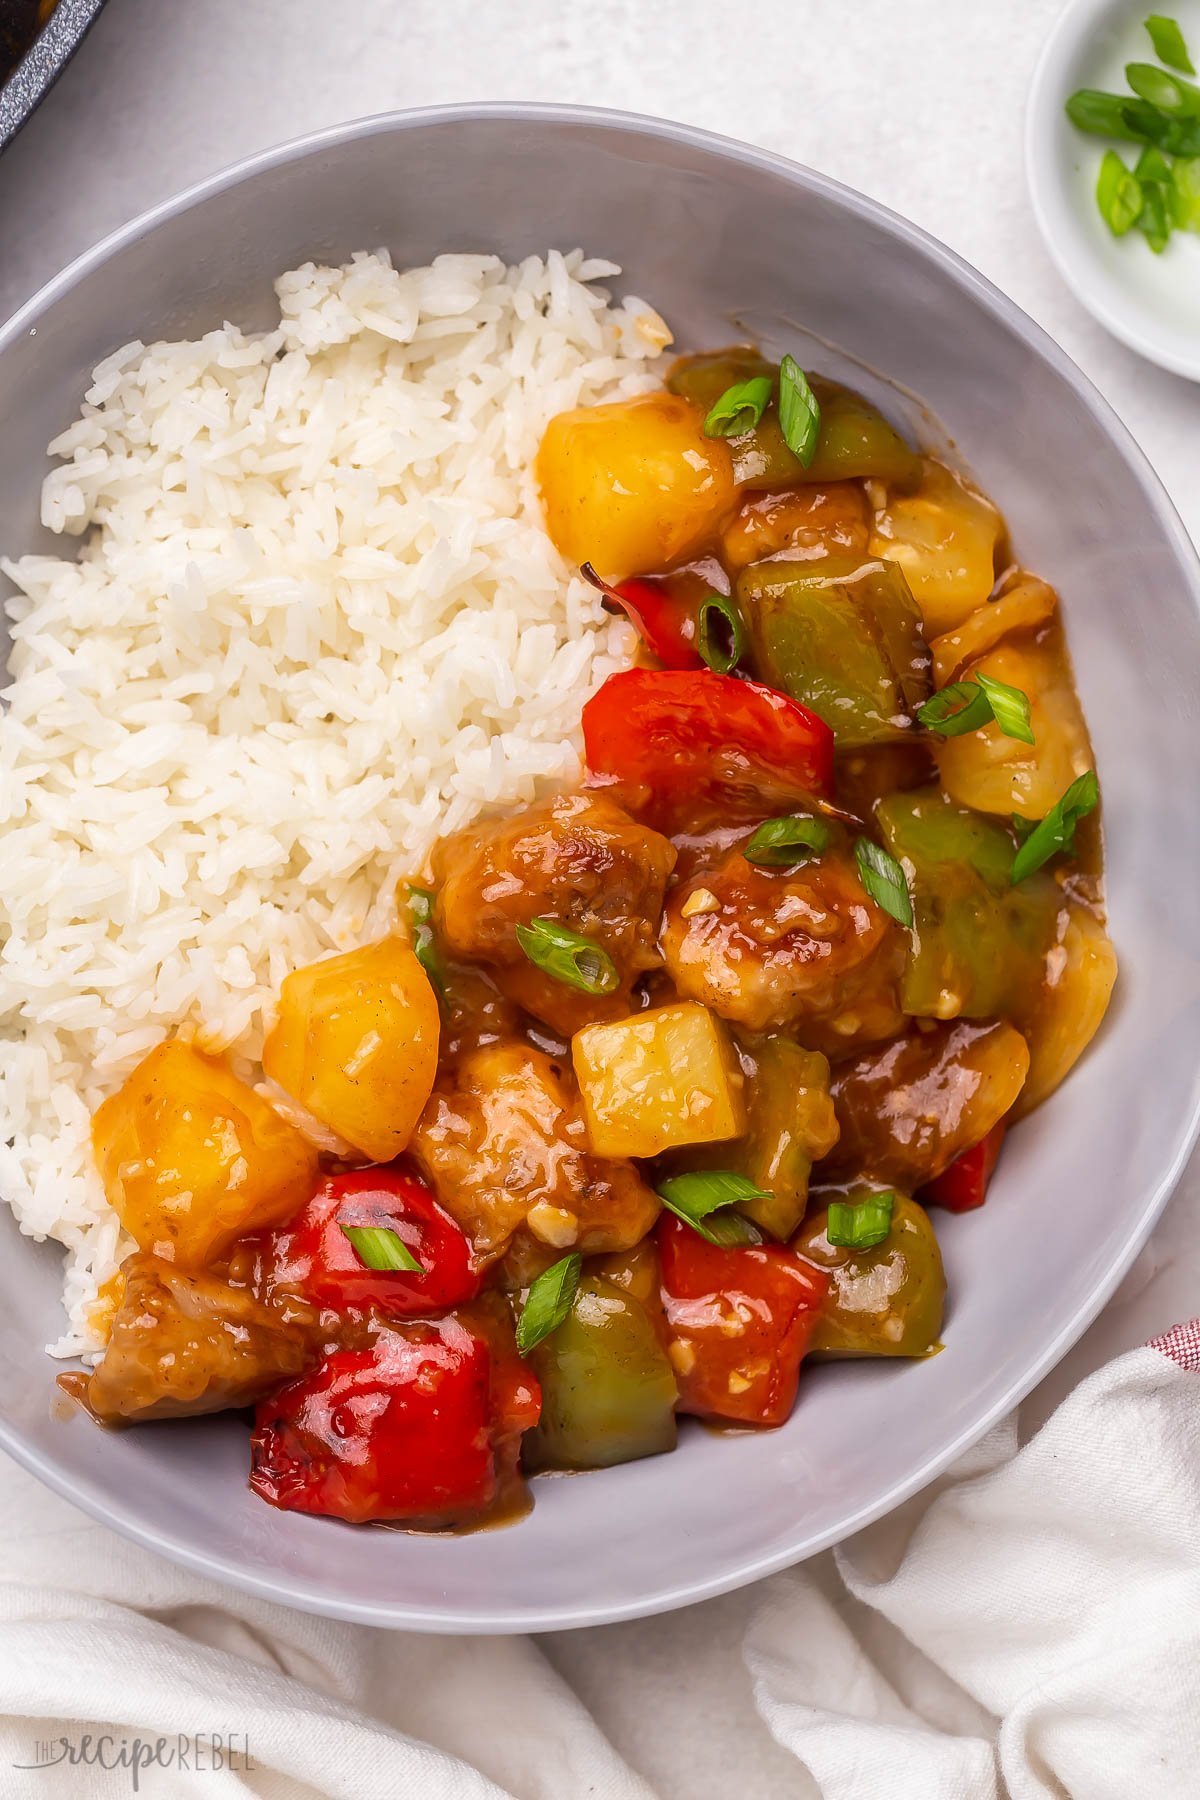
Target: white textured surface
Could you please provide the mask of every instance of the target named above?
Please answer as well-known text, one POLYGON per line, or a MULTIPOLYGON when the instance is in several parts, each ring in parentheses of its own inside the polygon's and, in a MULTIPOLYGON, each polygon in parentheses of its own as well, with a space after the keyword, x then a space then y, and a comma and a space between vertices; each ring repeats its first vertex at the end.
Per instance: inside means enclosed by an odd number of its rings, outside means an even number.
MULTIPOLYGON (((1058 339, 1102 388, 1157 465, 1195 537, 1200 535, 1200 486, 1195 479, 1200 390, 1137 359, 1095 325, 1060 283, 1033 228, 1021 168, 1022 97, 1058 0, 858 0, 765 0, 741 12, 723 0, 511 0, 488 7, 467 0, 114 0, 57 90, 0 164, 0 312, 8 312, 73 255, 132 214, 249 151, 314 127, 386 108, 468 99, 572 100, 657 113, 753 140, 808 162, 886 202, 941 237, 1005 289, 1058 339)), ((548 1639, 542 1647, 625 1757, 665 1796, 769 1795, 814 1792, 755 1716, 740 1639, 758 1600, 754 1591, 668 1618, 548 1639)), ((1200 1181, 1196 1169, 1107 1314, 1028 1406, 1034 1419, 1089 1368, 1196 1309, 1200 1181)), ((471 1690, 441 1694, 426 1730, 471 1755, 471 1690)), ((463 1647, 463 1677, 487 1685, 488 1659, 463 1647)), ((845 1609, 825 1559, 810 1574, 845 1609)), ((14 1490, 27 1478, 0 1470, 0 1504, 14 1490)), ((455 1658, 430 1654, 452 1682, 455 1658)), ((97 1557, 114 1554, 96 1530, 97 1557)), ((595 1791, 625 1793, 603 1778, 595 1791)))

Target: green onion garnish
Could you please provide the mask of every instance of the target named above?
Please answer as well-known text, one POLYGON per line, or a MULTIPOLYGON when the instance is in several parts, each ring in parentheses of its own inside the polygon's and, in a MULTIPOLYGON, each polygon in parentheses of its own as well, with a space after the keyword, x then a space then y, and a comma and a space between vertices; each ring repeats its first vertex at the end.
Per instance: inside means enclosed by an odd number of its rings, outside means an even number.
POLYGON ((390 1228, 345 1225, 339 1221, 339 1227, 352 1246, 358 1259, 367 1268, 380 1272, 398 1271, 421 1274, 425 1273, 423 1266, 411 1253, 396 1231, 390 1228))
POLYGON ((887 1191, 871 1195, 857 1202, 831 1201, 828 1207, 825 1234, 830 1246, 869 1250, 884 1242, 890 1233, 895 1197, 893 1192, 887 1191))
POLYGON ((578 1288, 583 1259, 579 1253, 573 1253, 560 1259, 536 1278, 530 1287, 516 1327, 516 1341, 519 1352, 525 1354, 562 1325, 570 1311, 578 1288))
POLYGON ((941 689, 920 707, 916 715, 919 724, 944 736, 955 736, 979 729, 993 721, 993 711, 987 696, 977 681, 964 679, 941 689))
POLYGON ((411 924, 413 950, 438 994, 443 996, 445 987, 445 969, 437 945, 432 923, 435 896, 432 891, 410 883, 407 889, 406 908, 411 924))
POLYGON ((1200 231, 1200 157, 1178 157, 1171 171, 1171 185, 1168 197, 1168 204, 1173 224, 1178 228, 1200 231))
POLYGON ((704 420, 703 431, 707 437, 730 438, 749 432, 758 425, 770 401, 773 383, 769 376, 759 376, 732 385, 721 394, 704 420))
POLYGON ((1125 235, 1133 226, 1140 215, 1144 201, 1141 184, 1116 151, 1108 150, 1103 157, 1097 182, 1096 197, 1100 212, 1113 235, 1119 237, 1125 235))
POLYGON ((1030 698, 1023 690, 977 671, 974 678, 987 699, 997 726, 1003 735, 1030 745, 1036 743, 1031 724, 1030 698))
POLYGON ((716 673, 727 674, 735 668, 744 654, 746 643, 746 632, 739 610, 731 598, 712 592, 701 603, 697 618, 696 648, 706 665, 716 673))
POLYGON ((1142 233, 1153 253, 1160 254, 1165 250, 1172 228, 1172 221, 1169 208, 1169 189, 1158 182, 1143 183, 1143 206, 1136 222, 1137 229, 1142 233))
POLYGON ((832 835, 827 824, 815 817, 792 815, 774 818, 758 826, 743 850, 744 859, 755 865, 768 868, 784 868, 791 867, 827 849, 832 835))
POLYGON ((787 446, 805 468, 809 467, 814 459, 820 430, 820 407, 805 374, 790 355, 785 355, 780 366, 778 411, 781 429, 787 446))
POLYGON ((573 931, 552 919, 538 917, 528 926, 517 924, 515 933, 519 946, 532 963, 553 978, 590 995, 601 996, 611 993, 620 985, 619 973, 608 951, 588 937, 573 931))
POLYGON ((914 920, 912 904, 905 875, 899 863, 884 849, 866 837, 858 837, 855 846, 855 855, 861 882, 866 892, 886 913, 903 926, 912 928, 914 920))
POLYGON ((1190 58, 1181 29, 1176 20, 1160 15, 1151 15, 1145 21, 1145 26, 1158 59, 1170 68, 1189 75, 1195 75, 1196 71, 1190 58))
POLYGON ((1050 812, 1030 831, 1016 852, 1011 871, 1011 883, 1015 886, 1039 869, 1056 854, 1073 848, 1076 826, 1079 820, 1094 810, 1099 800, 1098 780, 1094 771, 1090 769, 1073 781, 1050 812))
POLYGON ((1065 108, 1068 116, 1078 129, 1093 135, 1137 142, 1144 139, 1145 133, 1138 128, 1130 116, 1130 103, 1128 97, 1096 90, 1082 89, 1073 94, 1067 101, 1065 108))
POLYGON ((663 1180, 655 1189, 664 1205, 708 1242, 723 1247, 748 1246, 762 1241, 760 1235, 750 1221, 736 1213, 728 1213, 717 1219, 711 1215, 740 1201, 769 1198, 768 1193, 744 1176, 733 1171, 705 1170, 686 1173, 663 1180))
POLYGON ((1149 144, 1142 151, 1134 170, 1136 178, 1144 184, 1151 183, 1171 184, 1173 179, 1172 167, 1163 154, 1155 145, 1149 144))
POLYGON ((1170 118, 1191 118, 1200 115, 1200 88, 1152 64, 1136 62, 1126 65, 1125 74, 1131 88, 1136 95, 1170 118))

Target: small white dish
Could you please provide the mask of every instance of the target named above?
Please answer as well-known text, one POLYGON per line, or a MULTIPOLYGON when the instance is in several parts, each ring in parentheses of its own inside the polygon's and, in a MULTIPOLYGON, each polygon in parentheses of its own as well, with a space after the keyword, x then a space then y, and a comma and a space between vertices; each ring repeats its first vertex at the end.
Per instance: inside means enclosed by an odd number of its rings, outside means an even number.
POLYGON ((1132 61, 1157 61, 1143 21, 1157 9, 1178 20, 1194 62, 1200 54, 1200 0, 1087 0, 1069 0, 1045 45, 1034 74, 1026 112, 1026 173, 1035 216, 1049 252, 1078 299, 1108 330, 1140 354, 1179 375, 1200 381, 1200 234, 1174 231, 1162 255, 1153 254, 1139 232, 1115 239, 1100 215, 1094 195, 1104 149, 1115 148, 1130 162, 1136 161, 1137 145, 1112 143, 1080 132, 1065 115, 1065 102, 1075 90, 1086 87, 1126 94, 1125 64, 1132 61))

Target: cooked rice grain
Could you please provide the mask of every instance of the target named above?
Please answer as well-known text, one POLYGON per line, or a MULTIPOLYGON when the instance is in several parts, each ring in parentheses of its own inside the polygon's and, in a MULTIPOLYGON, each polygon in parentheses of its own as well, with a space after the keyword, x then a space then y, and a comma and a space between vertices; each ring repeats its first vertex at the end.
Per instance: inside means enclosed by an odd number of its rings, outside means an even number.
POLYGON ((53 531, 87 535, 77 561, 28 555, 0 564, 13 581, 11 678, 0 714, 0 1191, 27 1234, 65 1244, 68 1328, 55 1353, 94 1348, 88 1307, 127 1247, 89 1157, 89 1113, 167 1030, 201 1026, 206 1040, 255 1059, 274 995, 288 970, 385 931, 396 877, 418 868, 434 835, 577 773, 581 701, 629 656, 630 632, 562 562, 542 530, 530 469, 542 427, 557 410, 644 390, 665 337, 661 320, 640 301, 615 305, 592 283, 618 272, 612 265, 554 252, 509 269, 493 256, 443 255, 429 267, 397 272, 384 254, 358 254, 342 269, 303 266, 278 280, 279 328, 249 336, 230 324, 194 342, 125 345, 98 366, 79 418, 49 447, 59 463, 43 484, 42 518, 53 531))

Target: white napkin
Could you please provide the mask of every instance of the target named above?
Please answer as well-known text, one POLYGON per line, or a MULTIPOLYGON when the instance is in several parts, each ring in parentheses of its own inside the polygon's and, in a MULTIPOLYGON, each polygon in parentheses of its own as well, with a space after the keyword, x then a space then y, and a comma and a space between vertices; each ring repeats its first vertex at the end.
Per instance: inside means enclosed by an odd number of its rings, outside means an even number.
POLYGON ((0 1795, 99 1800, 131 1792, 133 1758, 145 1796, 254 1795, 266 1800, 442 1799, 622 1800, 723 1791, 880 1800, 1195 1800, 1200 1782, 1200 1320, 1092 1374, 1021 1450, 1013 1421, 997 1429, 939 1484, 835 1553, 740 1595, 664 1620, 545 1640, 421 1638, 329 1623, 243 1597, 182 1572, 93 1525, 11 1465, 0 1466, 0 1795), (615 1749, 580 1695, 611 1721, 637 1713, 645 1781, 615 1749))

